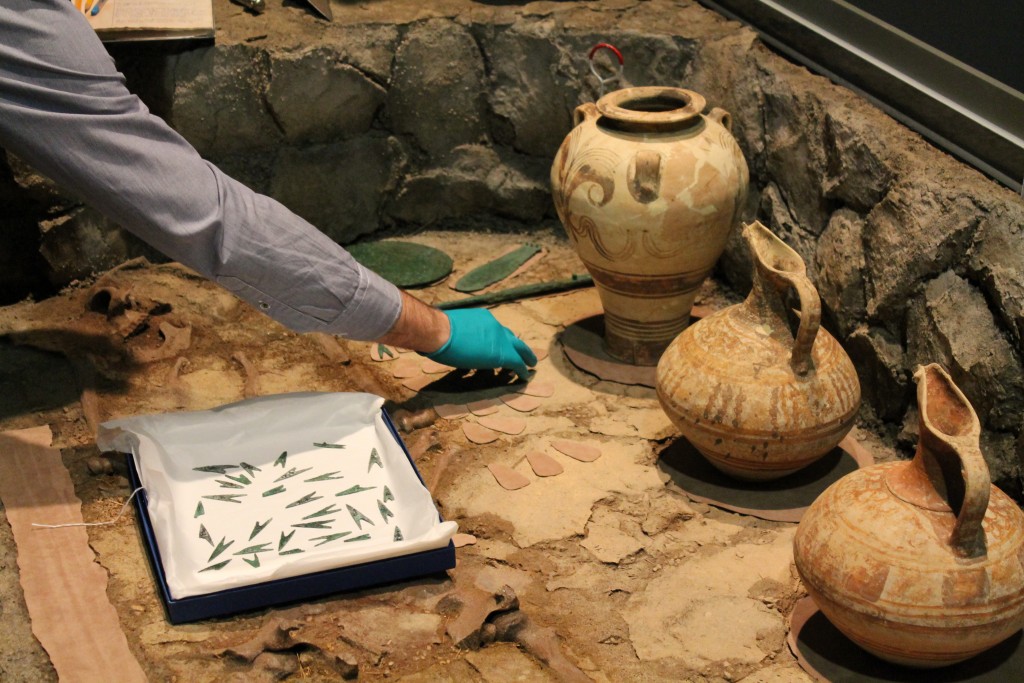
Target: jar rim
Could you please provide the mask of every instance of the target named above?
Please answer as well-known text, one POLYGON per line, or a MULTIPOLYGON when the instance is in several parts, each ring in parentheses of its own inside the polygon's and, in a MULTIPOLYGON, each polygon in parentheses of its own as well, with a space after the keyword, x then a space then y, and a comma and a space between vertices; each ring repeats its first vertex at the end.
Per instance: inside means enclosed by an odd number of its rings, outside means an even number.
POLYGON ((706 103, 705 98, 696 92, 681 88, 658 86, 645 86, 618 90, 604 95, 595 103, 600 114, 613 120, 632 123, 673 125, 686 122, 699 118, 706 103))

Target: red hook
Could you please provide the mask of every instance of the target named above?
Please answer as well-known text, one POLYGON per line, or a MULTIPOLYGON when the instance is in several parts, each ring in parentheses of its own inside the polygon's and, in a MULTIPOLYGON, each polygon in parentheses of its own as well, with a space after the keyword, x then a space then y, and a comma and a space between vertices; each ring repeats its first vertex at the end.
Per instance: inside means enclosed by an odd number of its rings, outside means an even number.
POLYGON ((614 46, 608 43, 601 42, 595 45, 591 48, 588 54, 588 59, 592 60, 595 53, 600 49, 607 49, 614 53, 620 66, 624 64, 623 54, 614 46))
POLYGON ((588 58, 590 62, 590 70, 597 79, 599 83, 599 93, 602 97, 605 92, 605 84, 610 82, 622 80, 624 60, 622 53, 615 47, 608 43, 601 42, 593 46, 588 53, 588 58), (601 75, 597 69, 593 58, 596 52, 601 49, 606 49, 612 52, 618 60, 618 69, 615 74, 606 78, 601 75))

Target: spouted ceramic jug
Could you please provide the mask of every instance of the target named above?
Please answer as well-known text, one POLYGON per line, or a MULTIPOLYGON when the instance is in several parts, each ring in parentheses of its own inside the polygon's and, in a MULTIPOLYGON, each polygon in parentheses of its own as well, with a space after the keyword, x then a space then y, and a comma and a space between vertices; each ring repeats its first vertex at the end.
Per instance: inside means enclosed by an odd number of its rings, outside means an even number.
POLYGON ((805 512, 794 539, 795 564, 811 596, 828 619, 854 642, 887 661, 917 667, 937 667, 963 661, 1003 641, 1024 626, 1024 514, 1011 499, 990 483, 988 470, 979 447, 980 426, 973 408, 945 371, 935 364, 917 370, 920 436, 914 460, 880 464, 850 473, 829 487, 805 512))
POLYGON ((852 427, 860 402, 860 385, 852 362, 837 341, 820 326, 820 298, 805 273, 805 265, 799 255, 757 221, 744 227, 743 235, 754 261, 753 287, 745 302, 725 308, 691 325, 671 343, 658 364, 655 383, 662 407, 682 433, 717 469, 741 479, 764 480, 779 478, 806 467, 833 449, 852 427), (792 320, 785 294, 792 290, 799 296, 799 321, 792 320))

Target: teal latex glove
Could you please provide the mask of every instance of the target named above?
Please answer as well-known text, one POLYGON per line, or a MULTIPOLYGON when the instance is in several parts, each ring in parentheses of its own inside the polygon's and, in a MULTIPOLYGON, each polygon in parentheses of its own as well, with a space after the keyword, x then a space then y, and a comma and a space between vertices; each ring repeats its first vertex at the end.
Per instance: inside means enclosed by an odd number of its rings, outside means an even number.
POLYGON ((497 321, 487 309, 471 308, 444 311, 450 322, 451 331, 449 339, 440 349, 427 355, 431 360, 462 369, 480 369, 501 368, 511 370, 522 379, 528 379, 528 366, 536 365, 537 359, 532 350, 510 330, 497 321))

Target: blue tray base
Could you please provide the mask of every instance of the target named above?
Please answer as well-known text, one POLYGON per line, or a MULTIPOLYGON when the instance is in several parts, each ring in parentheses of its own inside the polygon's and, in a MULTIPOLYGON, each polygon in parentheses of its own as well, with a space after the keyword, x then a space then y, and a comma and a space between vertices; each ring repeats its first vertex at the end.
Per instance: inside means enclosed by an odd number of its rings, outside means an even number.
MULTIPOLYGON (((445 547, 412 554, 344 567, 196 596, 176 599, 171 596, 164 572, 159 550, 147 508, 147 498, 143 489, 134 498, 140 530, 169 621, 173 624, 180 624, 326 596, 443 572, 455 566, 455 549, 452 541, 445 547)), ((127 455, 128 474, 133 490, 142 486, 132 455, 127 455)), ((385 412, 385 421, 400 444, 405 447, 385 412)))

